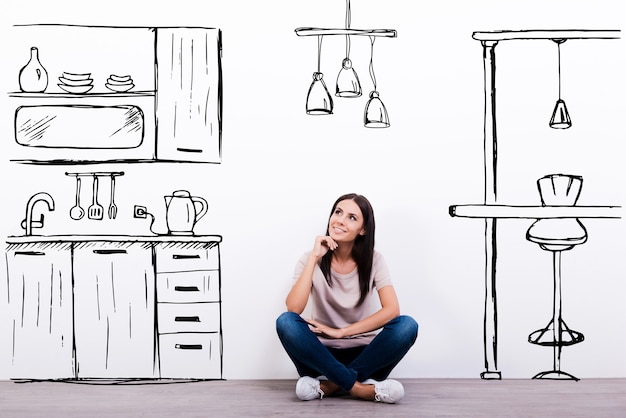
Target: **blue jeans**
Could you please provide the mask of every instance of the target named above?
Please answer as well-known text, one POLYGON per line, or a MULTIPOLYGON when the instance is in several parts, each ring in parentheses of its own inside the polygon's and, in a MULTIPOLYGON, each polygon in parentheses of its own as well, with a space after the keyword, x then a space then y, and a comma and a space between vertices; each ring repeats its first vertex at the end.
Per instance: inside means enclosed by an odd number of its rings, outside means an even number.
POLYGON ((388 322, 374 339, 367 345, 352 348, 340 349, 326 347, 318 339, 301 316, 292 312, 285 312, 279 316, 276 322, 276 327, 279 338, 287 353, 293 362, 300 376, 309 376, 313 377, 324 376, 344 390, 349 391, 356 381, 362 382, 370 378, 377 380, 384 380, 404 356, 415 342, 418 332, 418 325, 414 319, 409 316, 399 316, 388 322))

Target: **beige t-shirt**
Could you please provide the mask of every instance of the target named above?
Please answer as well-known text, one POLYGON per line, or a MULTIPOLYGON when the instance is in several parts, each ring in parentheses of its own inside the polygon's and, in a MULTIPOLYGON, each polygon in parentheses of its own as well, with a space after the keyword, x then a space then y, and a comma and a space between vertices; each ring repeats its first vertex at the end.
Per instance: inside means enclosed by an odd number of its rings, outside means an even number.
MULTIPOLYGON (((312 289, 310 297, 312 319, 334 328, 342 328, 365 318, 373 313, 374 291, 392 284, 390 274, 386 263, 382 255, 375 250, 373 260, 370 284, 370 290, 361 306, 355 307, 360 295, 357 269, 347 274, 338 274, 331 269, 332 287, 328 284, 318 264, 313 273, 312 289)), ((347 348, 369 344, 380 330, 376 330, 367 333, 341 339, 331 339, 319 336, 320 341, 328 347, 341 348, 347 348)), ((307 251, 298 261, 295 269, 294 280, 298 279, 303 270, 311 252, 307 251)))

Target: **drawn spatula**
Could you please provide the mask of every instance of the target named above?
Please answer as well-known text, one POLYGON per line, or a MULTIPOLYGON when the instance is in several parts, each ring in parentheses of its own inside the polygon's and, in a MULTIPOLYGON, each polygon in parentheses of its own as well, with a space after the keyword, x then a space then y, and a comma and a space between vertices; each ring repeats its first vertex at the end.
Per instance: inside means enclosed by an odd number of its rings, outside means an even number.
POLYGON ((94 174, 93 179, 93 196, 92 205, 88 207, 88 218, 95 220, 103 220, 103 214, 104 210, 102 206, 98 203, 97 199, 98 191, 98 176, 94 174))

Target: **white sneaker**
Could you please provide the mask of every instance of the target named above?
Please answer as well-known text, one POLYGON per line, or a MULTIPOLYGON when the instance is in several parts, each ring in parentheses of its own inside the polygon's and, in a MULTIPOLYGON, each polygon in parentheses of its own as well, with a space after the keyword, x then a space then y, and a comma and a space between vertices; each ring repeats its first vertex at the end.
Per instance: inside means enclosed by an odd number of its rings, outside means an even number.
POLYGON ((375 401, 378 402, 390 403, 394 403, 401 399, 404 395, 404 390, 403 385, 399 382, 395 380, 391 379, 387 379, 383 381, 379 382, 372 379, 369 379, 363 382, 363 384, 373 384, 375 388, 375 401))
POLYGON ((307 376, 302 376, 304 377, 299 378, 296 385, 296 394, 298 399, 306 401, 316 399, 323 399, 324 393, 320 388, 320 380, 307 376))

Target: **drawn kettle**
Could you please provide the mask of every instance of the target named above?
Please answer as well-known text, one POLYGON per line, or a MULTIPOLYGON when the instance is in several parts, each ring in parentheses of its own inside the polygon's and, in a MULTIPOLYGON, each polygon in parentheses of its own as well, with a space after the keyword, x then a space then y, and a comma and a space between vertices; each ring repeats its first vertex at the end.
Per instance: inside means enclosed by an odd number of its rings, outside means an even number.
POLYGON ((195 225, 206 213, 208 209, 208 203, 204 198, 197 196, 192 196, 189 191, 183 190, 177 190, 168 196, 164 196, 166 208, 166 221, 168 229, 168 233, 174 235, 193 235, 193 230, 195 225))

